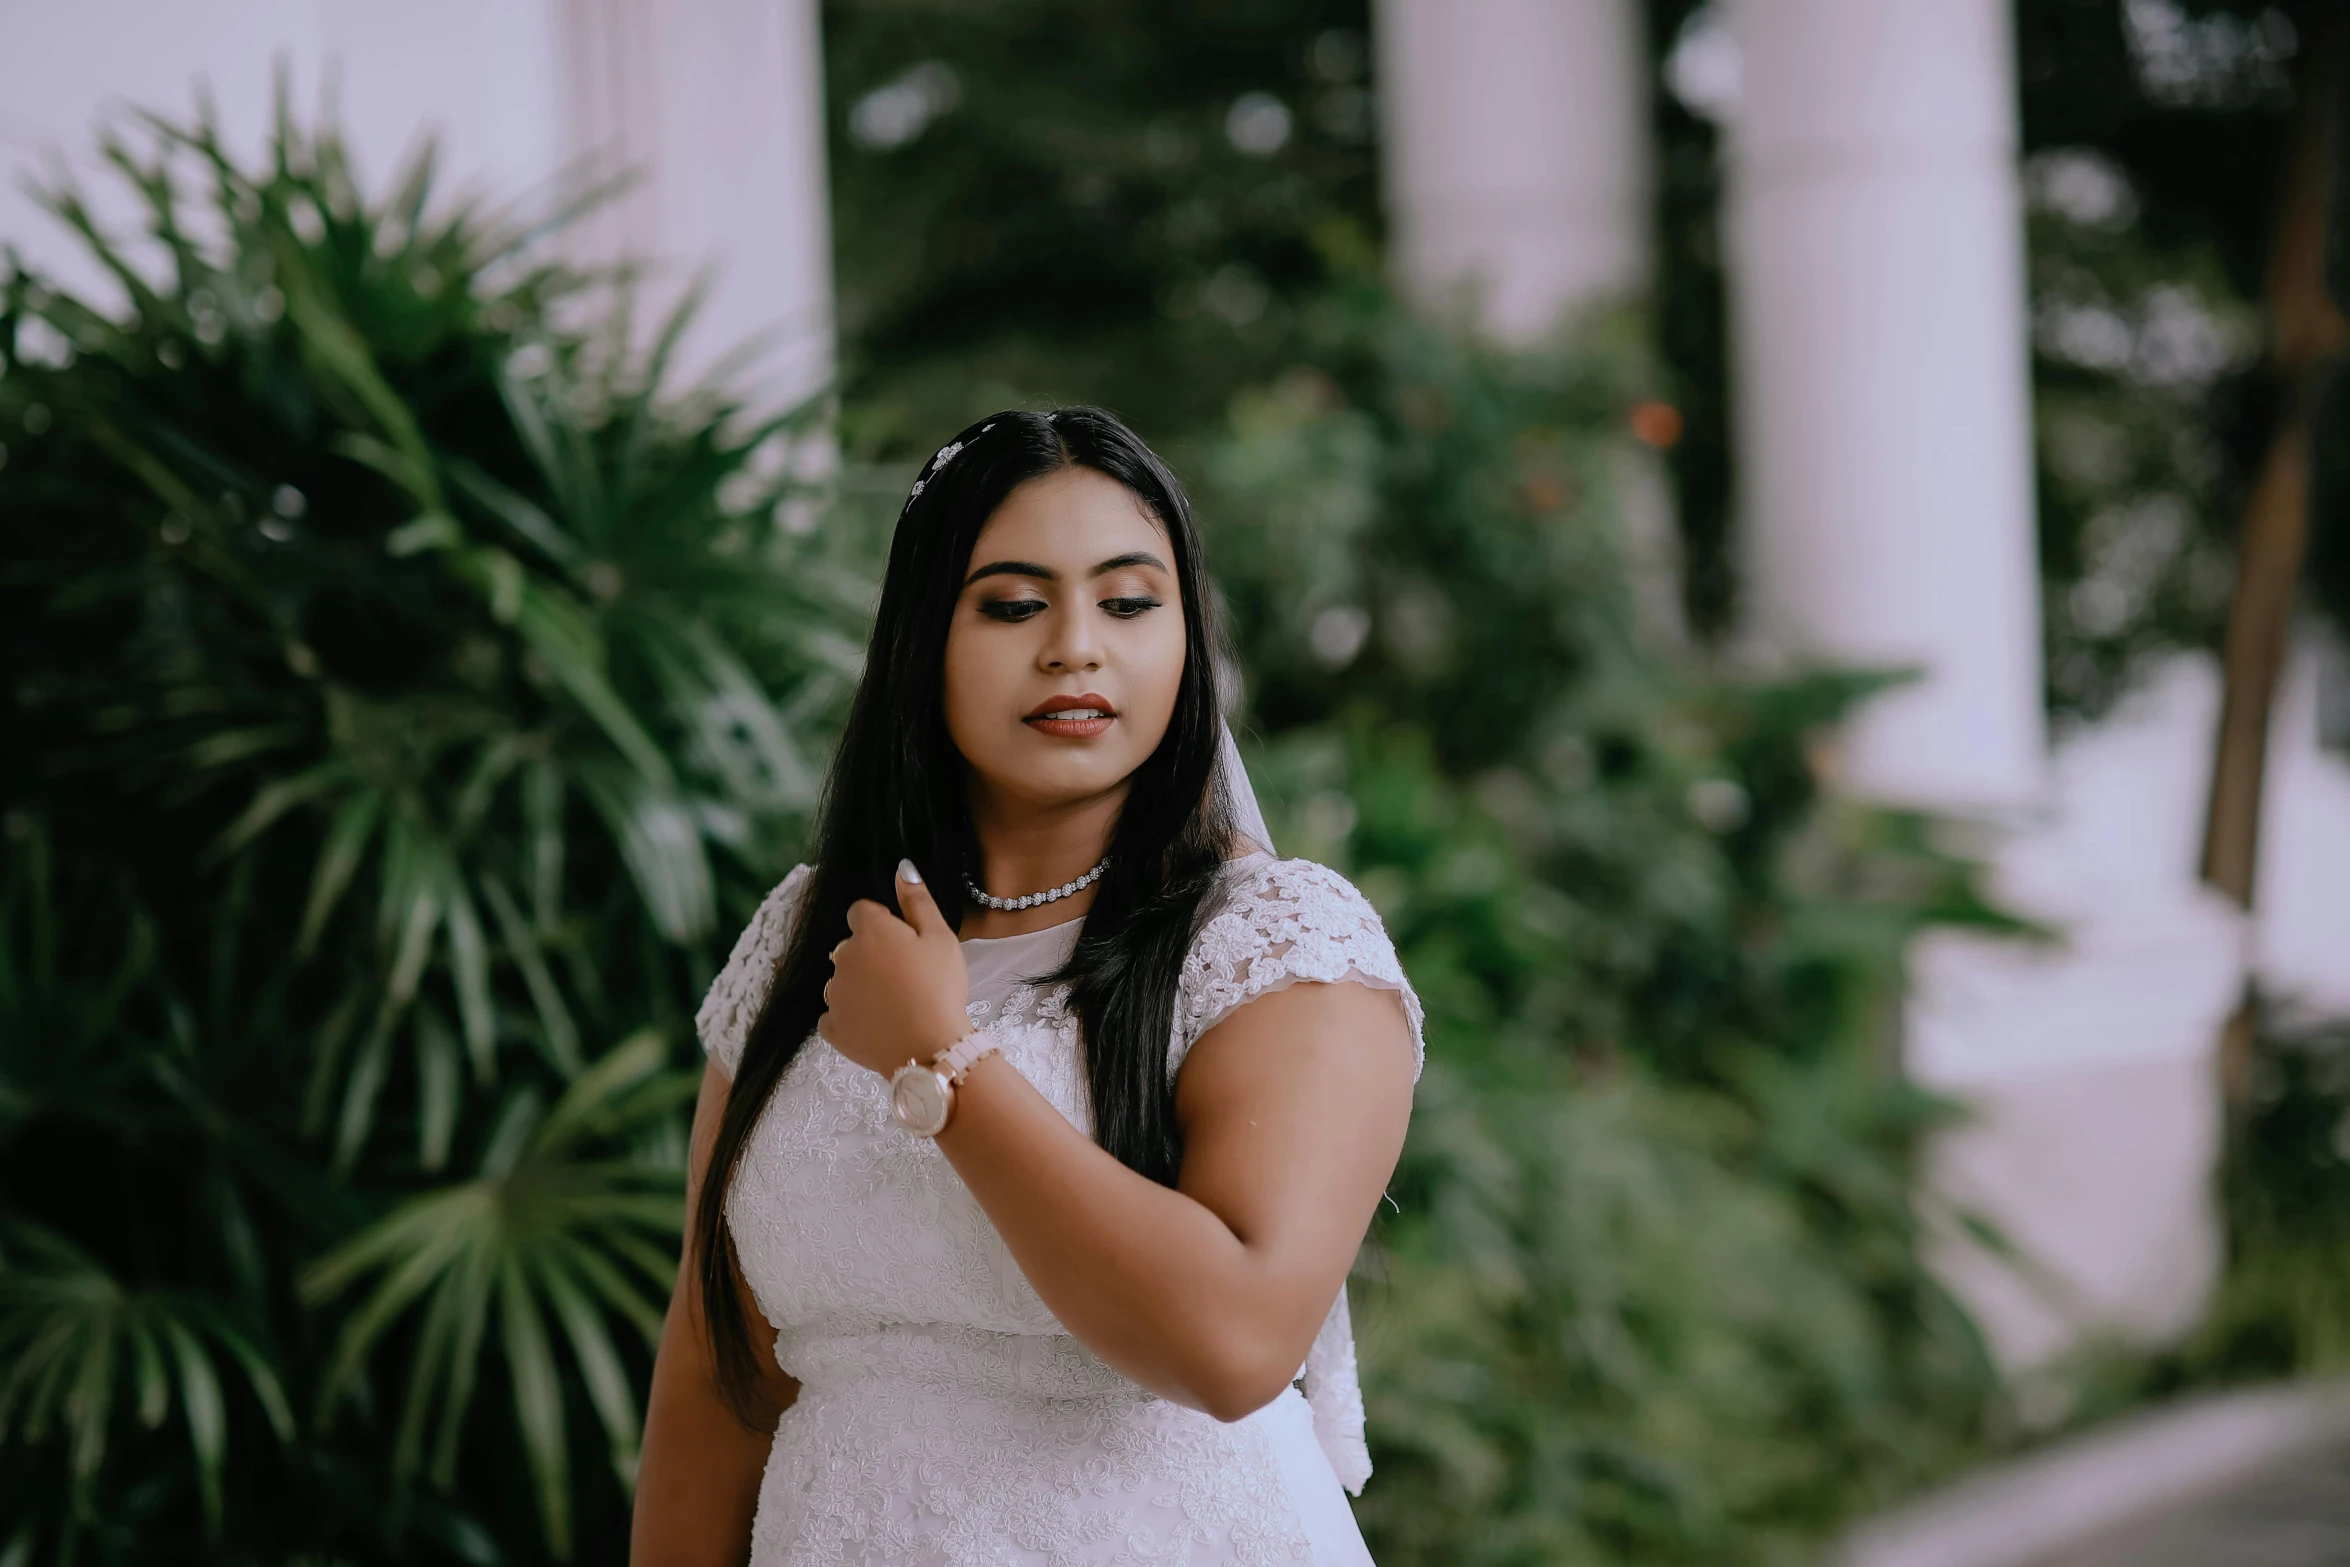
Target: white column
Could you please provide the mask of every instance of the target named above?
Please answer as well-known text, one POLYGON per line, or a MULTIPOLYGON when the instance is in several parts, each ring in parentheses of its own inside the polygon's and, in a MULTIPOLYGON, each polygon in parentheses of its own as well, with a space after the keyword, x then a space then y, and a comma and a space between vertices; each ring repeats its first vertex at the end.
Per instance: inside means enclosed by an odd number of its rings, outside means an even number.
POLYGON ((1485 328, 1506 341, 1525 342, 1548 332, 1571 308, 1644 286, 1649 254, 1647 76, 1639 10, 1630 0, 1379 0, 1374 14, 1393 268, 1408 294, 1440 310, 1472 305, 1485 328))
POLYGON ((1744 69, 1731 146, 1730 276, 1745 572, 1752 632, 1768 650, 1848 664, 1918 666, 1926 679, 1867 706, 1845 735, 1840 778, 1846 791, 1999 822, 1985 848, 1995 900, 2059 933, 2045 944, 1935 931, 1910 951, 1904 1058, 1914 1077, 1972 1112, 1928 1149, 1927 1178, 1953 1207, 1988 1218, 2031 1262, 2021 1271, 1942 1226, 1934 1256, 2009 1365, 2038 1366, 2099 1331, 2164 1342, 2193 1326, 2222 1256, 2211 1185, 2222 1134, 2213 1046, 2242 984, 2241 921, 2194 880, 2194 854, 2216 691, 2205 666, 2178 664, 2096 728, 2045 746, 2032 482, 2027 328, 2008 0, 1730 0, 1744 69))
POLYGON ((1845 783, 1858 793, 1963 810, 1998 812, 2040 800, 2044 744, 2021 207, 2016 168, 2014 84, 2008 0, 1735 0, 1732 23, 1744 57, 1730 168, 1731 295, 1744 572, 1753 632, 1775 652, 1924 670, 1923 684, 1873 703, 1846 738, 1845 783))
POLYGON ((835 360, 821 54, 816 0, 572 0, 562 8, 570 144, 592 174, 632 173, 639 182, 614 205, 591 220, 582 241, 596 260, 630 259, 650 269, 649 304, 662 309, 707 268, 710 289, 680 355, 679 371, 692 376, 756 336, 772 345, 756 365, 768 402, 798 401, 830 383, 835 360))

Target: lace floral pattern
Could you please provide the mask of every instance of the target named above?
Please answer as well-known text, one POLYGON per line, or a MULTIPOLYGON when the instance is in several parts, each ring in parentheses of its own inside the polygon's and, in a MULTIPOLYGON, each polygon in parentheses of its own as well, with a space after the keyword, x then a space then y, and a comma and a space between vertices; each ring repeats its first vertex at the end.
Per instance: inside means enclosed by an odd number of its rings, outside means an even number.
MULTIPOLYGON (((885 1082, 811 1040, 792 1061, 746 1148, 726 1209, 743 1269, 802 1395, 780 1424, 762 1485, 752 1548, 757 1567, 1008 1567, 1012 1564, 1231 1563, 1253 1567, 1325 1561, 1273 1452, 1274 1433, 1308 1418, 1295 1393, 1231 1425, 1149 1395, 1096 1359, 1053 1319, 954 1170, 930 1141, 905 1136, 889 1117, 885 1082)), ((1289 982, 1349 978, 1402 991, 1417 1050, 1421 1014, 1374 911, 1344 879, 1317 865, 1269 860, 1244 866, 1184 965, 1171 1060, 1238 1004, 1289 982)), ((1020 985, 994 1011, 974 1003, 973 1022, 996 1039, 1007 1060, 1076 1126, 1092 1131, 1078 1027, 1064 988, 1020 985)), ((696 1017, 710 1056, 731 1075, 769 988, 808 871, 798 868, 762 903, 696 1017)), ((1368 1473, 1343 1291, 1304 1368, 1314 1433, 1350 1490, 1368 1473)))
POLYGON ((1414 1049, 1416 1081, 1424 1055, 1422 1011, 1378 914, 1361 892, 1338 873, 1311 861, 1280 861, 1267 858, 1240 882, 1193 940, 1182 973, 1168 1069, 1172 1078, 1193 1044, 1239 1005, 1294 983, 1356 981, 1401 992, 1414 1049))

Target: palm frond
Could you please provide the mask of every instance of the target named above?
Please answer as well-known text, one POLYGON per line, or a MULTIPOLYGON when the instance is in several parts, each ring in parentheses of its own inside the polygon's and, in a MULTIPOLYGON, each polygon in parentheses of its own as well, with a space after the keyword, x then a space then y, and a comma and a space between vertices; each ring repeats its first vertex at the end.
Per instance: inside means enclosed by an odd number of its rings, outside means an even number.
POLYGON ((715 921, 714 891, 700 824, 685 800, 617 767, 584 765, 574 772, 582 792, 609 829, 655 924, 671 940, 685 942, 707 933, 715 921))
POLYGON ((344 1323, 322 1391, 322 1418, 350 1387, 393 1325, 421 1302, 424 1323, 408 1368, 398 1451, 404 1474, 422 1467, 423 1433, 438 1415, 434 1478, 446 1486, 455 1472, 457 1433, 469 1408, 494 1301, 495 1345, 507 1368, 517 1425, 535 1482, 550 1549, 569 1555, 571 1460, 559 1374, 547 1324, 552 1315, 604 1430, 611 1462, 622 1476, 632 1475, 639 1416, 633 1391, 610 1339, 606 1321, 616 1313, 650 1339, 659 1321, 659 1298, 652 1285, 619 1268, 621 1236, 672 1245, 683 1221, 676 1172, 591 1150, 623 1141, 633 1129, 672 1117, 692 1088, 691 1078, 665 1071, 665 1042, 650 1032, 635 1036, 587 1068, 543 1114, 529 1089, 512 1094, 473 1178, 411 1199, 313 1264, 303 1276, 303 1296, 316 1305, 337 1300, 372 1279, 373 1287, 344 1323))
POLYGON ((18 1221, 0 1226, 0 1366, 0 1448, 63 1441, 78 1508, 88 1511, 118 1423, 127 1415, 149 1431, 162 1426, 177 1403, 196 1465, 207 1528, 217 1532, 221 1521, 221 1482, 228 1455, 231 1422, 219 1362, 226 1357, 281 1443, 294 1440, 294 1424, 277 1370, 254 1342, 216 1304, 186 1293, 134 1288, 64 1236, 45 1228, 18 1221))

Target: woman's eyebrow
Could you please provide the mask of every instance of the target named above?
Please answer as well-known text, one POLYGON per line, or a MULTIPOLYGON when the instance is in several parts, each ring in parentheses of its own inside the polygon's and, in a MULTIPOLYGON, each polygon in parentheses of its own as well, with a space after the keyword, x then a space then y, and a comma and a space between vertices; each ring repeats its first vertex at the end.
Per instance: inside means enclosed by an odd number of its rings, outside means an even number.
POLYGON ((1050 567, 1036 563, 1013 560, 1004 560, 989 563, 970 572, 965 581, 965 586, 990 576, 1004 575, 1028 577, 1046 581, 1059 581, 1059 573, 1050 567))
MULTIPOLYGON (((1048 566, 1027 561, 1003 560, 989 563, 971 571, 964 582, 966 587, 986 577, 1002 575, 1026 577, 1049 582, 1060 581, 1060 573, 1048 566)), ((1093 568, 1089 575, 1096 577, 1124 568, 1140 566, 1166 571, 1168 566, 1158 557, 1147 551, 1133 551, 1109 558, 1093 568)))

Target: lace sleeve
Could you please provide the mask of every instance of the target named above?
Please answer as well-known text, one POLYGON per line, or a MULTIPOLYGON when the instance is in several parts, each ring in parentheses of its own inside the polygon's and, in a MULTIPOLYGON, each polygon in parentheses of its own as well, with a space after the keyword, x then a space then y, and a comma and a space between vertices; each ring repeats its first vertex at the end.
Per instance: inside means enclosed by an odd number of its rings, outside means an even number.
MULTIPOLYGON (((1423 1054, 1423 1012, 1377 911, 1345 877, 1314 862, 1266 860, 1239 868, 1221 904, 1194 939, 1183 969, 1168 1065, 1171 1077, 1197 1039, 1247 1001, 1300 982, 1355 982, 1400 992, 1415 1055, 1415 1080, 1423 1054)), ((1319 1444, 1345 1490, 1359 1497, 1371 1470, 1348 1302, 1342 1285, 1299 1372, 1319 1444)))
POLYGON ((727 962, 713 982, 696 1015, 696 1032, 705 1050, 731 1082, 739 1064, 751 1029, 765 1004, 791 929, 791 923, 811 870, 804 864, 795 867, 766 897, 737 940, 727 962))
POLYGON ((1269 861, 1241 878, 1190 946, 1183 969, 1168 1065, 1172 1078, 1193 1044, 1227 1015, 1250 1000, 1299 982, 1355 982, 1400 992, 1415 1054, 1415 1080, 1424 1054, 1422 1009, 1377 912, 1357 888, 1340 874, 1312 861, 1269 861))

